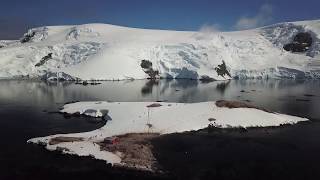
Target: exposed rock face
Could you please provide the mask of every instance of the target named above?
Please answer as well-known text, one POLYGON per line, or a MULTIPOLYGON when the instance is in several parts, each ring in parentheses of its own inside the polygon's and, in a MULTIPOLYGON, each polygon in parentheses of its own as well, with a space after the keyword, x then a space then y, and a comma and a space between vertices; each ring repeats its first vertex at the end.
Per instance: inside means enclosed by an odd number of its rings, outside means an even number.
POLYGON ((308 33, 299 33, 295 36, 294 41, 295 42, 299 42, 297 43, 304 44, 304 42, 307 46, 311 46, 312 44, 312 38, 310 34, 308 33))
POLYGON ((231 75, 227 69, 226 65, 224 61, 222 61, 222 64, 215 68, 215 69, 219 76, 225 77, 225 75, 229 75, 227 76, 231 77, 231 75))
POLYGON ((72 76, 63 72, 47 72, 46 74, 42 76, 42 79, 48 81, 76 81, 80 79, 76 77, 74 77, 72 76))
POLYGON ((286 51, 297 52, 304 52, 308 50, 311 46, 313 41, 312 37, 310 33, 304 32, 306 33, 298 33, 294 38, 293 42, 285 45, 284 48, 286 51))
POLYGON ((152 69, 152 62, 151 62, 147 60, 142 60, 140 66, 144 69, 152 69))
POLYGON ((35 28, 31 29, 26 33, 24 35, 20 40, 20 43, 34 42, 38 42, 43 40, 47 38, 48 36, 48 28, 46 27, 38 27, 40 28, 35 28))
POLYGON ((200 81, 203 83, 211 82, 215 80, 214 79, 206 75, 202 75, 204 76, 201 76, 200 81))
POLYGON ((25 34, 25 36, 19 41, 22 43, 26 43, 30 41, 35 35, 35 32, 33 32, 29 33, 25 34))
POLYGON ((235 108, 249 108, 258 109, 266 112, 273 113, 273 112, 266 109, 255 106, 247 103, 235 101, 233 101, 219 100, 215 102, 216 106, 220 107, 224 107, 232 109, 235 108))
POLYGON ((152 152, 153 146, 151 142, 153 139, 159 137, 159 134, 155 133, 134 133, 130 134, 121 135, 116 137, 117 139, 116 143, 109 143, 109 139, 108 141, 99 142, 100 148, 101 150, 110 152, 117 153, 121 156, 121 162, 125 164, 129 169, 130 168, 155 171, 159 169, 159 165, 152 152))
POLYGON ((83 141, 83 138, 79 137, 67 137, 59 136, 61 137, 57 137, 50 139, 49 143, 50 145, 54 145, 67 142, 76 142, 83 141))
POLYGON ((52 59, 52 53, 49 53, 49 54, 43 57, 40 61, 40 62, 35 65, 37 67, 41 66, 42 65, 48 61, 48 60, 52 59))
POLYGON ((146 74, 148 74, 150 79, 155 79, 159 76, 159 72, 158 70, 154 70, 152 66, 152 62, 148 60, 142 60, 140 65, 143 70, 146 74))

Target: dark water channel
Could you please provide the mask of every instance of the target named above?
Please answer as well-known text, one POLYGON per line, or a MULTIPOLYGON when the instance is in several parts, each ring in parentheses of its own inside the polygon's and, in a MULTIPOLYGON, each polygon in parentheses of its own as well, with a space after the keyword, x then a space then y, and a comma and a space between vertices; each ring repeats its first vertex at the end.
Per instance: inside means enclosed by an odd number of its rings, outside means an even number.
POLYGON ((209 178, 226 179, 276 179, 286 177, 285 179, 297 179, 302 178, 309 179, 319 179, 320 165, 320 105, 320 81, 270 80, 235 80, 227 82, 215 82, 205 83, 189 80, 163 80, 155 82, 146 80, 132 81, 108 82, 93 86, 85 86, 72 83, 49 83, 34 81, 0 80, 0 179, 93 179, 152 179, 156 178, 205 179, 209 178), (294 126, 282 128, 258 130, 250 130, 245 134, 238 132, 228 132, 209 134, 203 133, 165 136, 154 142, 155 144, 157 157, 165 169, 173 172, 170 177, 159 177, 144 173, 114 169, 105 166, 105 163, 86 158, 82 158, 61 155, 53 152, 49 152, 38 146, 27 144, 26 141, 30 138, 60 133, 80 132, 93 130, 103 126, 104 122, 89 118, 65 118, 60 114, 54 113, 67 102, 74 101, 92 101, 96 100, 117 101, 147 101, 196 102, 220 100, 220 99, 244 101, 278 112, 310 118, 313 122, 294 126))

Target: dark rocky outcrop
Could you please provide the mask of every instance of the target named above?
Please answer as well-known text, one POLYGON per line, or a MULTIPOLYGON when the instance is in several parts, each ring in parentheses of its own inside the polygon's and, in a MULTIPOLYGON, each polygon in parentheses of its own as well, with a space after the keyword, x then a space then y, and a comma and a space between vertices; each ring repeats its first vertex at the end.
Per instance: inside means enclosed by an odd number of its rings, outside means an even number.
POLYGON ((158 70, 154 70, 152 66, 153 66, 151 61, 147 60, 142 60, 140 65, 144 72, 149 75, 149 79, 157 79, 158 75, 159 77, 159 72, 158 70))
POLYGON ((89 85, 98 85, 103 84, 95 80, 91 80, 91 82, 89 82, 86 80, 82 81, 78 79, 77 80, 75 83, 75 84, 80 85, 86 86, 89 85))
POLYGON ((148 69, 152 68, 152 62, 151 62, 148 60, 142 60, 140 66, 144 69, 148 69))
POLYGON ((83 138, 79 137, 68 137, 58 136, 60 137, 55 137, 51 139, 50 139, 48 144, 51 145, 56 145, 61 143, 72 142, 79 142, 84 140, 83 138))
POLYGON ((206 75, 202 75, 199 80, 203 83, 207 83, 215 81, 216 80, 206 75))
POLYGON ((30 32, 32 33, 28 33, 24 35, 24 36, 20 41, 21 43, 25 43, 30 41, 35 35, 37 33, 33 32, 30 32))
POLYGON ((219 76, 225 77, 227 74, 230 78, 231 76, 231 75, 229 71, 228 72, 227 67, 224 61, 222 61, 222 64, 215 68, 215 69, 218 74, 218 76, 219 76))
POLYGON ((151 69, 144 72, 147 74, 148 74, 150 79, 156 79, 159 74, 159 72, 160 71, 151 69))
POLYGON ((49 53, 49 54, 43 57, 40 61, 40 62, 35 65, 37 67, 39 67, 48 61, 48 60, 52 59, 52 53, 49 53))
POLYGON ((42 76, 41 79, 45 81, 79 81, 80 79, 76 77, 74 77, 70 75, 63 72, 48 72, 42 76))
POLYGON ((296 52, 306 52, 311 47, 313 40, 311 34, 307 32, 302 32, 304 33, 299 33, 294 37, 293 42, 285 45, 284 46, 283 48, 287 51, 296 52))
POLYGON ((217 107, 225 107, 230 109, 237 108, 249 108, 261 110, 266 112, 273 113, 272 111, 266 110, 268 109, 258 107, 251 104, 246 103, 237 101, 233 101, 221 100, 217 100, 219 101, 215 101, 217 102, 215 103, 217 107))
POLYGON ((295 36, 294 41, 295 42, 299 42, 297 43, 303 44, 305 43, 306 45, 311 46, 312 44, 312 39, 311 34, 307 33, 299 33, 295 36))

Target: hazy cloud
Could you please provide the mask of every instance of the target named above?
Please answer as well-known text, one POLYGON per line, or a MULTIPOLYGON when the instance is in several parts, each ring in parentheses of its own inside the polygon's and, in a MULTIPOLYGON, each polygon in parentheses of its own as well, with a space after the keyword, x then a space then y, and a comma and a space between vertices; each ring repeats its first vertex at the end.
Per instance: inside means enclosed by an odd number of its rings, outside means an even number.
POLYGON ((263 26, 271 22, 273 18, 273 6, 269 4, 265 4, 263 5, 262 5, 257 15, 253 17, 247 17, 245 16, 240 18, 237 22, 235 26, 235 28, 239 30, 250 29, 263 26))
POLYGON ((205 33, 219 32, 221 28, 222 27, 218 24, 205 24, 201 26, 199 30, 200 32, 205 33))
POLYGON ((199 29, 197 33, 195 33, 194 38, 198 40, 210 39, 214 34, 220 31, 221 27, 219 24, 206 24, 202 25, 199 29))

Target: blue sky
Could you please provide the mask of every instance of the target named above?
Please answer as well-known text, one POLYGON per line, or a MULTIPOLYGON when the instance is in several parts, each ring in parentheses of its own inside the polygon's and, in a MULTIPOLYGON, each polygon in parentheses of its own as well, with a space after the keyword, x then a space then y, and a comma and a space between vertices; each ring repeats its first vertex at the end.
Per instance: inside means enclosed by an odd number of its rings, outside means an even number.
POLYGON ((46 25, 80 24, 87 23, 109 23, 119 25, 134 27, 179 30, 198 30, 202 27, 208 27, 224 31, 246 29, 270 24, 278 22, 303 20, 310 19, 320 19, 320 0, 306 0, 302 1, 294 0, 221 0, 217 1, 211 0, 52 0, 48 1, 40 0, 1 0, 0 11, 0 39, 18 38, 27 28, 46 25))

